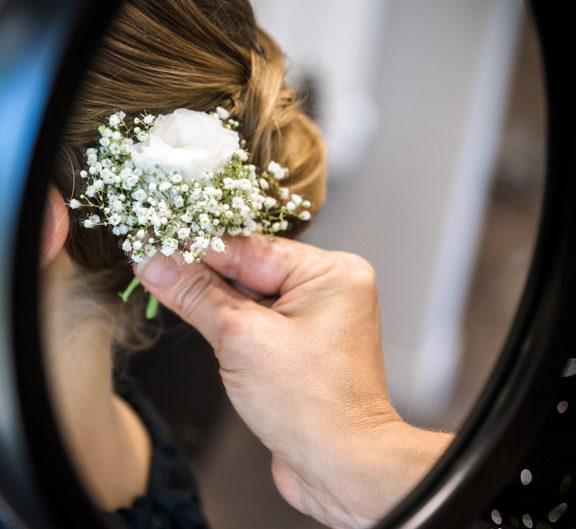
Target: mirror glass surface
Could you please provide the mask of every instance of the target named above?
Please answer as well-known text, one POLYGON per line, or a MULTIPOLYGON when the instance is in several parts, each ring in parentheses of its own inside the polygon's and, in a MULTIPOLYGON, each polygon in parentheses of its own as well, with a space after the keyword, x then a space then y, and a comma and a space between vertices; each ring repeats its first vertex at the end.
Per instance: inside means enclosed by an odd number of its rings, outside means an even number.
MULTIPOLYGON (((291 1, 254 0, 257 19, 278 41, 289 58, 288 80, 305 95, 305 109, 316 119, 325 135, 329 162, 327 203, 300 238, 323 248, 359 253, 376 268, 382 310, 383 350, 389 390, 394 405, 406 421, 418 427, 456 432, 477 398, 500 352, 526 278, 538 223, 544 171, 544 109, 541 74, 535 29, 521 1, 426 0, 364 0, 352 3, 341 0, 291 1)), ((50 379, 65 438, 96 502, 106 510, 114 510, 113 498, 130 498, 134 491, 110 485, 101 469, 108 466, 130 472, 147 458, 149 445, 145 433, 131 407, 113 395, 113 388, 125 388, 133 379, 162 415, 196 472, 207 517, 215 529, 268 528, 312 529, 324 526, 292 510, 274 489, 268 452, 242 423, 227 400, 219 379, 217 362, 201 336, 164 310, 161 324, 150 322, 145 334, 157 342, 137 354, 109 342, 108 329, 122 323, 103 305, 100 287, 111 284, 110 274, 103 273, 97 283, 86 281, 81 274, 69 275, 69 258, 64 250, 52 255, 48 247, 41 275, 43 332, 50 379), (115 423, 119 433, 104 434, 99 425, 115 423)), ((46 228, 56 245, 67 208, 46 218, 46 228)))

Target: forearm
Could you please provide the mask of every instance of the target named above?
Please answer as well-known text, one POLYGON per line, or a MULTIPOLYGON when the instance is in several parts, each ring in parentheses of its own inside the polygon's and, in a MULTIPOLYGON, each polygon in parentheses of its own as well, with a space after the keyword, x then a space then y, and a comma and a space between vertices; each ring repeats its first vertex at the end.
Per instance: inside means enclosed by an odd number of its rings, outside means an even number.
POLYGON ((326 440, 320 444, 316 454, 309 454, 303 467, 283 462, 281 458, 274 460, 273 471, 277 486, 283 495, 293 506, 335 529, 364 529, 372 526, 402 500, 421 480, 441 456, 453 439, 453 434, 433 432, 413 427, 401 421, 395 421, 378 428, 355 432, 348 432, 337 439, 326 440))

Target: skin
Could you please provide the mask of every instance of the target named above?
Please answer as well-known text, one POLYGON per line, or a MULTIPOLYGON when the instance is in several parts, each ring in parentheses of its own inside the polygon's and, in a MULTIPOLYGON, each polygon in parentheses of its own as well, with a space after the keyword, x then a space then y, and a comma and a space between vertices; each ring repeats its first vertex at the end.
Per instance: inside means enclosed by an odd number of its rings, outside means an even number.
POLYGON ((412 489, 442 454, 452 439, 451 435, 417 429, 403 422, 389 402, 380 343, 380 315, 374 270, 365 260, 353 254, 325 251, 298 242, 277 238, 272 243, 262 236, 254 235, 248 238, 227 239, 227 253, 209 253, 201 264, 185 265, 181 259, 158 256, 136 268, 135 272, 144 284, 162 303, 200 331, 213 347, 220 364, 220 372, 229 397, 241 417, 272 453, 272 469, 275 482, 281 494, 295 508, 334 528, 364 528, 373 525, 412 489), (268 298, 268 303, 257 303, 260 298, 268 298))
POLYGON ((151 449, 149 436, 137 415, 125 402, 114 393, 112 385, 111 335, 97 319, 81 317, 78 310, 80 302, 75 286, 78 280, 78 273, 63 247, 68 233, 69 219, 64 201, 55 188, 51 187, 46 206, 40 268, 41 288, 41 310, 44 339, 44 351, 52 392, 63 436, 78 470, 92 496, 97 507, 110 511, 131 505, 137 496, 144 494, 147 482, 151 449))
MULTIPOLYGON (((145 286, 167 306, 200 331, 213 346, 229 398, 242 418, 272 453, 272 472, 279 491, 291 505, 330 527, 352 529, 370 527, 402 499, 425 474, 453 439, 451 435, 417 429, 403 422, 389 402, 380 346, 380 316, 374 271, 366 261, 352 254, 325 251, 279 237, 272 243, 262 236, 254 236, 227 240, 227 253, 209 253, 202 264, 186 265, 180 260, 156 257, 134 270, 145 286)), ((82 318, 74 287, 79 275, 63 248, 70 220, 62 197, 51 188, 46 211, 41 264, 43 325, 45 333, 45 352, 64 439, 97 506, 108 511, 128 506, 146 490, 151 449, 149 436, 135 412, 112 391, 110 334, 96 318, 82 318)))

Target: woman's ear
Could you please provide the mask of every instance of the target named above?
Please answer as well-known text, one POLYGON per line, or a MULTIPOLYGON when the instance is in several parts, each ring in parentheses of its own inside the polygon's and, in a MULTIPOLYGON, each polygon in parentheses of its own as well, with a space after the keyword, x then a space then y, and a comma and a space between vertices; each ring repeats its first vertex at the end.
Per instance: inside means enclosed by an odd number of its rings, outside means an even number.
POLYGON ((46 202, 44 217, 41 249, 40 268, 43 269, 51 263, 63 247, 68 235, 69 227, 69 217, 67 207, 62 196, 53 184, 50 184, 46 202))

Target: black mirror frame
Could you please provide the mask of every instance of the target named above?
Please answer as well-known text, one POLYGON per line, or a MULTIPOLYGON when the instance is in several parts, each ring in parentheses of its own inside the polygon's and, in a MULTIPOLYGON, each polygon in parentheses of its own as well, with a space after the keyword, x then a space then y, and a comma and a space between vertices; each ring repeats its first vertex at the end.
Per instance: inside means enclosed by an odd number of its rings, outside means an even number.
MULTIPOLYGON (((8 55, 13 58, 46 58, 44 83, 23 106, 39 109, 35 118, 0 114, 0 129, 17 126, 27 131, 25 135, 0 136, 5 163, 0 162, 1 204, 13 203, 14 208, 1 210, 0 234, 7 271, 0 278, 0 292, 7 294, 0 301, 0 367, 11 386, 11 402, 0 403, 0 412, 10 414, 15 435, 7 435, 0 420, 0 494, 18 517, 23 527, 104 529, 104 525, 80 483, 61 441, 47 393, 38 328, 37 301, 37 269, 39 236, 47 181, 45 168, 52 162, 65 114, 79 81, 80 74, 121 0, 98 1, 90 0, 7 0, 0 4, 0 109, 5 108, 3 84, 41 64, 25 62, 15 64, 1 48, 10 29, 29 27, 8 55), (36 29, 46 27, 53 32, 49 50, 36 29), (31 139, 27 146, 22 144, 23 136, 31 139)), ((576 311, 576 147, 570 133, 576 120, 576 86, 566 65, 572 64, 576 42, 576 4, 571 0, 530 0, 530 6, 539 31, 546 78, 548 110, 548 158, 546 190, 538 239, 530 273, 518 312, 499 361, 483 393, 453 444, 425 480, 377 528, 382 529, 460 529, 486 506, 529 449, 554 401, 555 393, 547 389, 557 384, 572 341, 573 315, 576 311)))

